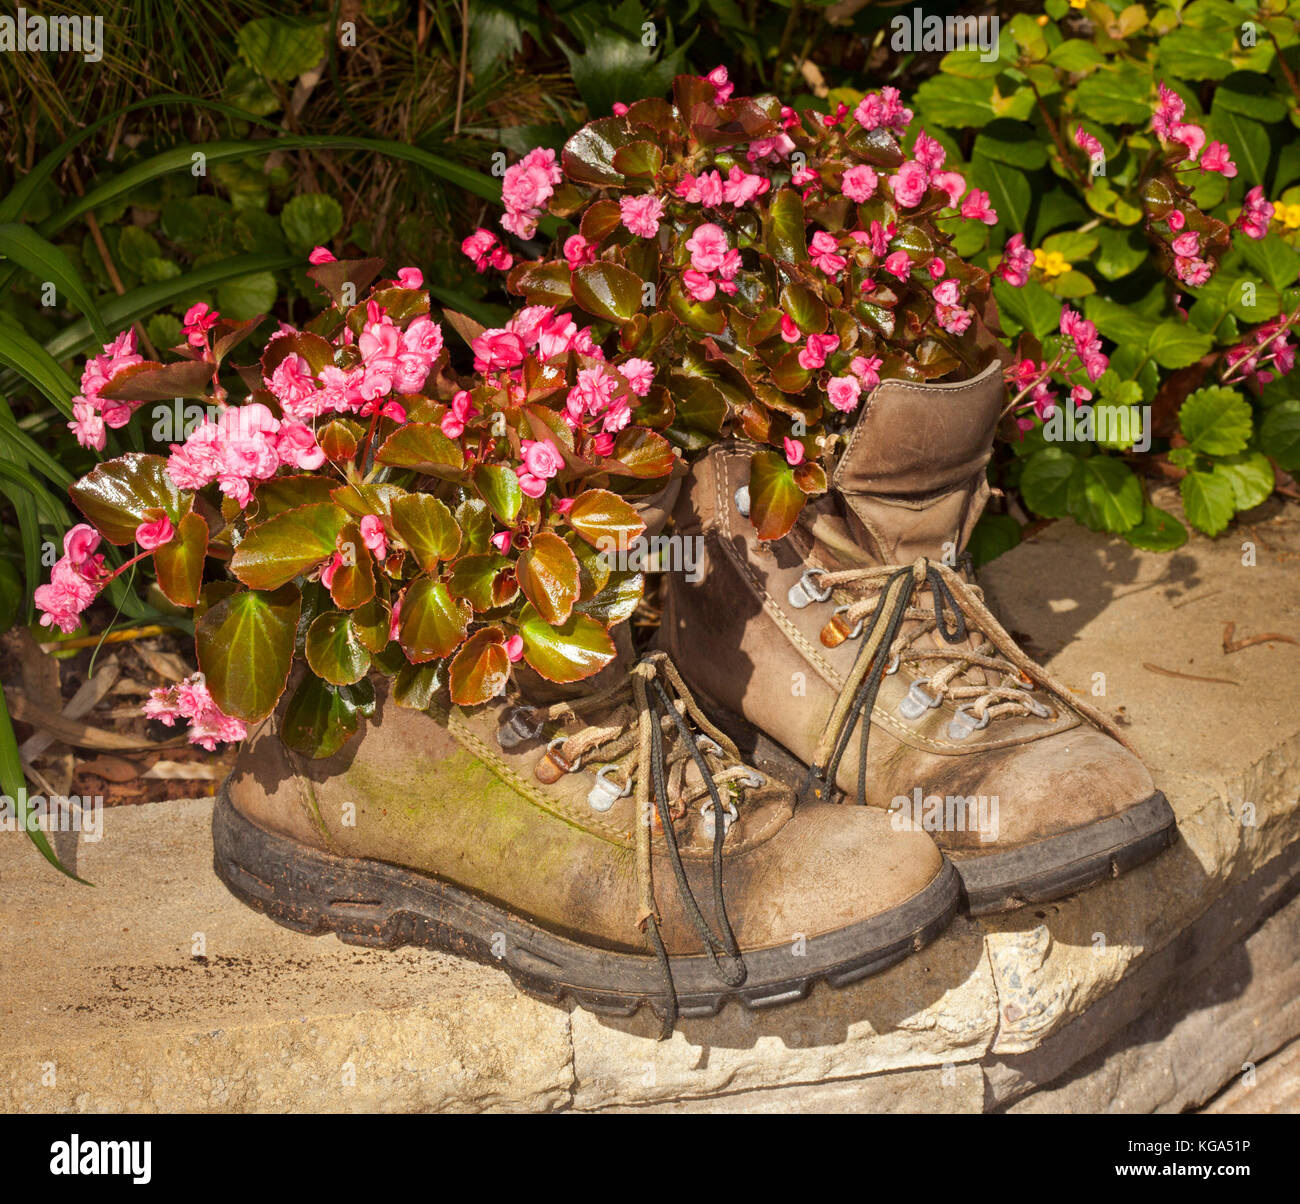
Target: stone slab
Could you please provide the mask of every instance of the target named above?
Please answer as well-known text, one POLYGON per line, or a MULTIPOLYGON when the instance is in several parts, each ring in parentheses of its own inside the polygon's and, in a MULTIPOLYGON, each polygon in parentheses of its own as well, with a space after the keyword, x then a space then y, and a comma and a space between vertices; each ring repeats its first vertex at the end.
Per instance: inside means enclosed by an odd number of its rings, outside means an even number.
POLYGON ((996 918, 958 920, 934 945, 884 974, 839 992, 819 987, 806 1002, 759 1014, 730 1006, 714 1019, 689 1021, 661 1044, 648 1017, 619 1021, 551 1006, 519 994, 503 974, 430 952, 361 950, 283 930, 232 900, 210 870, 209 801, 107 810, 103 841, 59 846, 98 887, 90 891, 55 875, 19 834, 0 834, 0 1012, 8 1038, 0 1055, 0 1108, 7 1110, 483 1110, 791 1110, 1174 1109, 1204 1105, 1251 1059, 1259 1061, 1300 1033, 1300 1016, 1279 1001, 1294 985, 1285 964, 1300 947, 1292 895, 1300 847, 1300 646, 1279 642, 1223 653, 1224 624, 1234 622, 1236 639, 1270 630, 1300 637, 1300 522, 1294 508, 1254 516, 1253 525, 1215 543, 1198 537, 1170 557, 1146 553, 1059 522, 986 568, 981 577, 1006 625, 1075 689, 1091 692, 1104 673, 1105 693, 1092 698, 1119 721, 1177 811, 1181 841, 1150 865, 1073 897, 996 918), (1223 1056, 1189 1072, 1186 1054, 1220 1031, 1223 1056))

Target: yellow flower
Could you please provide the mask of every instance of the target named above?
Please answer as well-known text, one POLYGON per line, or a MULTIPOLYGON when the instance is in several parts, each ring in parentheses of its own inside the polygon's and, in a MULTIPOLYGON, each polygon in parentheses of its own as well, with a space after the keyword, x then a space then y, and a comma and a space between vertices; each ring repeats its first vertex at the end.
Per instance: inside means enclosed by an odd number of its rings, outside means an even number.
POLYGON ((1292 230, 1300 228, 1300 203, 1285 204, 1278 200, 1274 207, 1274 220, 1280 222, 1287 228, 1292 230))
POLYGON ((1079 10, 1084 9, 1088 0, 1069 0, 1069 6, 1074 9, 1079 10))
POLYGON ((1044 275, 1050 279, 1072 270, 1072 265, 1064 259, 1063 255, 1058 251, 1045 252, 1041 249, 1035 249, 1034 254, 1034 266, 1042 271, 1044 275))

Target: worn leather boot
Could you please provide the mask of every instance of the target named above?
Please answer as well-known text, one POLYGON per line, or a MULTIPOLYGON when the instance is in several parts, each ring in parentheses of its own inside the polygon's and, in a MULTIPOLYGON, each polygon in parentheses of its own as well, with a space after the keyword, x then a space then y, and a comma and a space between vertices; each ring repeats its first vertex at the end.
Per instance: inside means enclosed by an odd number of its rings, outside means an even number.
POLYGON ((798 786, 805 798, 847 797, 919 819, 959 870, 971 912, 993 911, 1061 896, 1144 861, 1172 841, 1174 816, 1147 772, 1106 719, 1028 658, 989 612, 968 571, 955 569, 989 494, 985 472, 1003 399, 999 364, 963 383, 884 382, 867 399, 844 452, 828 475, 832 489, 805 509, 788 537, 761 544, 748 518, 749 453, 743 445, 718 444, 695 466, 674 512, 678 534, 705 540, 694 584, 669 575, 660 638, 718 723, 731 728, 754 763, 798 786))
POLYGON ((795 807, 792 791, 743 763, 734 742, 707 719, 665 654, 655 653, 628 669, 606 670, 585 694, 545 704, 501 700, 478 709, 403 710, 381 691, 377 711, 360 737, 331 759, 311 761, 288 751, 269 723, 246 745, 217 802, 214 820, 215 870, 236 896, 288 927, 367 945, 423 944, 503 967, 526 990, 604 1013, 627 1015, 649 1002, 670 1030, 677 1015, 708 1015, 733 998, 754 1009, 802 998, 816 980, 842 986, 892 965, 939 934, 959 907, 957 875, 922 831, 895 831, 884 813, 820 803, 795 807))

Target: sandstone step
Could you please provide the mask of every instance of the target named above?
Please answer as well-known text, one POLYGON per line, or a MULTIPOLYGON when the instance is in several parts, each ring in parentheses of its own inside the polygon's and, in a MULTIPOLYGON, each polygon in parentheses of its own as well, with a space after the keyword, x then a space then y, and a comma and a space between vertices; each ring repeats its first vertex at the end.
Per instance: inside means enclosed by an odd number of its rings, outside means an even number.
POLYGON ((0 1110, 22 1110, 837 1110, 1180 1110, 1199 1107, 1300 1033, 1300 900, 1300 646, 1275 641, 1224 653, 1224 641, 1275 631, 1300 639, 1300 519, 1293 507, 1268 514, 1214 542, 1196 538, 1173 555, 1151 554, 1059 522, 990 565, 981 576, 994 607, 1031 652, 1121 723, 1177 812, 1181 841, 1152 864, 1061 902, 983 920, 960 919, 934 945, 879 977, 764 1014, 729 1008, 714 1019, 684 1022, 669 1042, 655 1042, 649 1018, 618 1021, 540 1003, 516 991, 504 974, 427 951, 372 952, 283 930, 233 901, 210 870, 209 800, 107 809, 101 841, 62 837, 59 848, 96 887, 84 888, 52 872, 20 833, 0 833, 0 1011, 7 1038, 0 1056, 0 1110))

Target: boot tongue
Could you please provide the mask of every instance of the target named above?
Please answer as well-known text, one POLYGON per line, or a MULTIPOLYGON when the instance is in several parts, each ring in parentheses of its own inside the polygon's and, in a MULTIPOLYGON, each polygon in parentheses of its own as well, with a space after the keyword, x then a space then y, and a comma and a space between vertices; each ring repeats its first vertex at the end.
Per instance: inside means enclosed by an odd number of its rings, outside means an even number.
POLYGON ((831 491, 800 520, 824 554, 847 565, 874 563, 906 564, 923 555, 937 560, 963 549, 989 495, 984 475, 1004 397, 1001 364, 995 361, 971 381, 952 383, 883 382, 866 400, 849 442, 830 476, 831 491))

